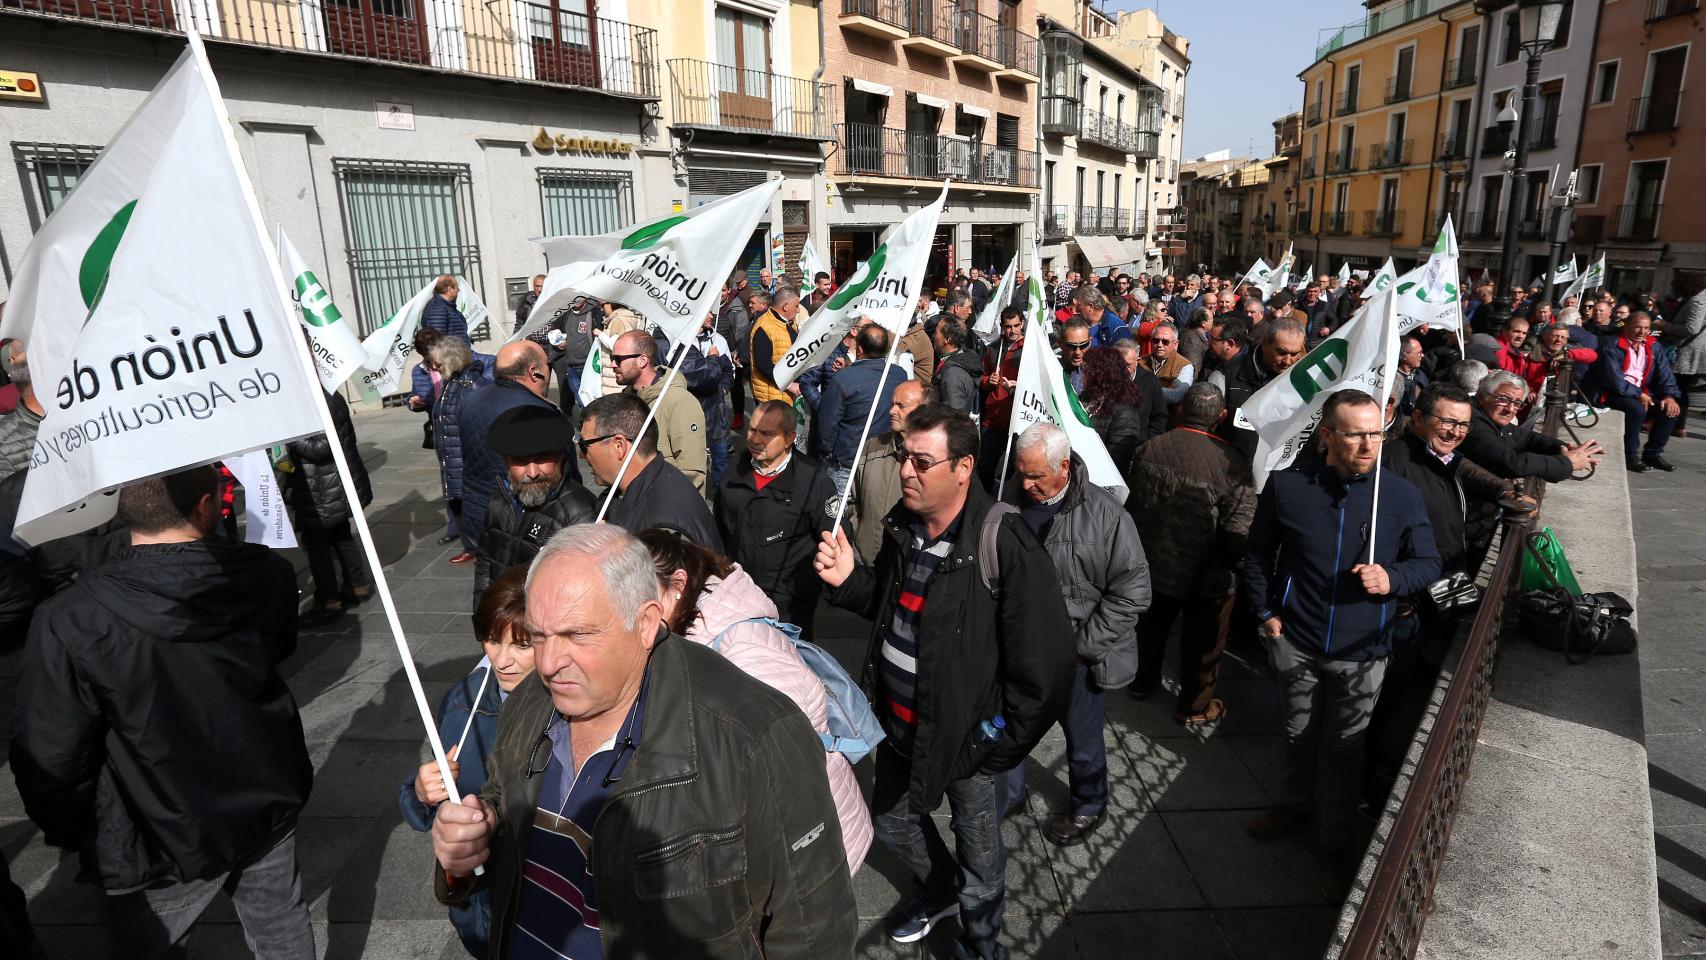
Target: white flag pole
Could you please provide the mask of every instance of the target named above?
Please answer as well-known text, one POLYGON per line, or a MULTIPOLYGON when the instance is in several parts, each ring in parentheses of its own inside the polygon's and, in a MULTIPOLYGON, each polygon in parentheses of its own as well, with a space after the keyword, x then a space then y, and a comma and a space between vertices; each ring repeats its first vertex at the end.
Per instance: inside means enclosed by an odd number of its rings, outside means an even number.
MULTIPOLYGON (((896 354, 900 338, 890 330, 891 338, 890 349, 879 377, 878 384, 866 417, 860 440, 859 449, 863 449, 864 441, 869 438, 869 434, 880 399, 896 354)), ((841 492, 835 516, 830 529, 831 536, 840 528, 856 476, 861 457, 856 456, 850 467, 847 482, 841 492)))
MULTIPOLYGON (((657 404, 653 404, 648 407, 648 411, 636 437, 629 438, 629 450, 609 488, 594 522, 602 523, 619 489, 641 441, 650 425, 654 422, 657 404)), ((683 336, 675 346, 663 386, 659 392, 658 403, 661 403, 678 372, 680 359, 684 354, 689 340, 683 336)))
MULTIPOLYGON (((1395 386, 1397 333, 1396 295, 1389 295, 1383 317, 1383 342, 1382 385, 1378 401, 1380 408, 1380 420, 1384 432, 1385 426, 1385 408, 1395 386)), ((1372 497, 1367 564, 1373 565, 1375 561, 1375 546, 1377 537, 1384 443, 1383 436, 1381 447, 1376 453, 1372 497)))
POLYGON ((474 720, 478 713, 478 706, 481 701, 495 670, 495 665, 488 664, 485 675, 473 701, 473 707, 455 746, 454 750, 458 758, 462 756, 462 749, 469 734, 474 720))
POLYGON ((1016 434, 1009 428, 1006 444, 998 473, 998 488, 996 492, 997 501, 1001 500, 1004 489, 1005 476, 1016 434))
MULTIPOLYGON (((322 389, 312 389, 313 398, 374 582, 388 622, 434 758, 440 770, 451 803, 462 803, 402 627, 401 622, 341 443, 322 389)), ((289 298, 275 247, 268 242, 258 201, 238 151, 225 105, 198 32, 192 29, 186 32, 189 48, 204 79, 225 140, 229 160, 237 174, 252 225, 271 274, 272 285, 287 318, 296 305, 289 298)), ((313 358, 303 342, 294 350, 309 384, 317 388, 320 382, 313 358)), ((476 867, 475 874, 483 874, 483 867, 476 867)))

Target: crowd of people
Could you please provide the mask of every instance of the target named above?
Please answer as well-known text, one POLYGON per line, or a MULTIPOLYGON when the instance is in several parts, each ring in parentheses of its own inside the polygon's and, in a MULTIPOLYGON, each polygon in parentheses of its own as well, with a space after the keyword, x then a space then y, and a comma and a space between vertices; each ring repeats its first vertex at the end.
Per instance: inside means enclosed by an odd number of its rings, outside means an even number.
MULTIPOLYGON (((423 876, 473 957, 707 956, 849 957, 859 934, 851 879, 877 842, 913 879, 882 929, 904 944, 957 916, 955 955, 1000 960, 1006 884, 1002 820, 1027 808, 1026 757, 1054 724, 1065 732, 1068 802, 1042 824, 1050 844, 1082 845, 1111 815, 1105 697, 1157 697, 1177 629, 1172 718, 1195 729, 1238 709, 1215 694, 1229 642, 1267 661, 1284 692, 1285 772, 1280 802, 1246 827, 1260 841, 1299 833, 1316 851, 1323 898, 1343 898, 1367 827, 1357 808, 1379 804, 1401 758, 1390 737, 1431 682, 1461 613, 1430 603, 1430 587, 1477 571, 1520 478, 1580 476, 1603 457, 1596 443, 1561 444, 1533 427, 1547 378, 1574 381, 1585 402, 1624 413, 1627 468, 1668 471, 1667 439, 1685 435, 1688 394, 1706 382, 1706 292, 1689 279, 1674 304, 1609 296, 1552 305, 1521 288, 1473 287, 1462 332, 1421 327, 1405 338, 1387 405, 1355 389, 1330 394, 1309 451, 1257 489, 1249 399, 1352 317, 1364 291, 1329 274, 1274 293, 1213 275, 1044 274, 1047 340, 1030 333, 1026 283, 1001 304, 996 279, 975 269, 930 281, 904 331, 859 318, 826 361, 783 386, 776 373, 805 319, 834 293, 833 279, 732 275, 699 328, 676 344, 626 306, 582 298, 490 355, 475 351, 452 277, 440 278, 413 345, 420 358, 406 398, 440 467, 450 565, 472 565, 470 670, 437 705, 451 783, 435 761, 398 774, 401 817, 429 837, 437 867, 423 876), (1051 351, 1128 491, 1124 500, 1093 482, 1066 430, 1045 421, 1010 435, 1020 361, 1027 349, 1051 351), (824 602, 871 622, 864 655, 846 671, 810 643, 824 602), (975 333, 986 309, 999 316, 989 343, 975 333), (861 790, 854 768, 870 759, 872 788, 861 790), (933 815, 946 803, 952 849, 933 815)), ((82 878, 106 892, 112 942, 134 957, 166 956, 220 891, 230 894, 251 948, 264 959, 314 956, 293 836, 313 778, 297 706, 280 672, 301 623, 332 623, 374 594, 349 521, 371 498, 361 471, 353 505, 330 462, 332 442, 361 465, 348 406, 332 397, 336 437, 309 437, 275 452, 315 586, 301 621, 289 563, 235 537, 229 477, 203 466, 125 487, 115 523, 34 549, 0 537, 4 628, 27 639, 11 730, 11 764, 26 811, 51 844, 79 852, 82 878)), ((0 502, 8 534, 43 408, 31 388, 26 343, 10 342, 2 355, 16 398, 0 420, 0 502)), ((0 906, 8 943, 29 943, 20 891, 0 906)), ((528 324, 543 276, 514 315, 528 324)))

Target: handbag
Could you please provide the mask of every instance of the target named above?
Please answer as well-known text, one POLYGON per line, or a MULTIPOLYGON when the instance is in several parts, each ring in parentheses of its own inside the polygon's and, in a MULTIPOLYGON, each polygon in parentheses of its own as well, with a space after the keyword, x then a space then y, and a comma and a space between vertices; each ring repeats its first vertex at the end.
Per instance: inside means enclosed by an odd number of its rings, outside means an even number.
POLYGON ((1517 610, 1519 619, 1528 629, 1530 638, 1539 645, 1564 653, 1566 661, 1572 665, 1581 665, 1596 655, 1614 655, 1634 652, 1638 642, 1637 633, 1627 619, 1633 612, 1632 604, 1616 592, 1573 593, 1558 581, 1551 566, 1540 558, 1541 546, 1552 531, 1547 530, 1524 539, 1526 557, 1534 558, 1539 572, 1549 581, 1545 586, 1524 591, 1518 596, 1517 610))
POLYGON ((1443 617, 1460 616, 1474 610, 1482 599, 1482 589, 1465 572, 1457 571, 1429 585, 1426 592, 1428 601, 1436 613, 1443 617))
POLYGON ((1523 555, 1520 572, 1519 589, 1524 591, 1554 587, 1561 587, 1573 595, 1580 595, 1582 591, 1569 562, 1552 528, 1544 527, 1537 533, 1533 534, 1525 540, 1527 547, 1523 555))
POLYGON ((432 420, 429 418, 423 425, 423 437, 421 448, 430 450, 435 448, 434 437, 434 429, 432 420))

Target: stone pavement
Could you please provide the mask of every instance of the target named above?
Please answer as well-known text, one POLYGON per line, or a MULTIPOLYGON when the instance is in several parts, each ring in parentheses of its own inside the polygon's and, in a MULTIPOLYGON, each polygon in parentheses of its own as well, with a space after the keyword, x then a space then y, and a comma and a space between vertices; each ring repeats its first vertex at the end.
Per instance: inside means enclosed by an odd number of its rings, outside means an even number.
MULTIPOLYGON (((1338 908, 1321 902, 1312 857, 1298 840, 1261 845, 1245 836, 1243 824, 1275 798, 1282 757, 1278 695, 1263 666, 1234 650, 1223 670, 1222 693, 1230 711, 1217 730, 1200 737, 1173 723, 1169 695, 1135 703, 1120 692, 1110 697, 1107 740, 1113 777, 1111 816, 1086 846, 1062 851, 1042 840, 1041 824, 1065 802, 1064 744, 1057 729, 1038 747, 1031 764, 1029 809, 1004 825, 1009 854, 1006 941, 1015 958, 1139 956, 1196 960, 1318 958, 1327 944, 1338 908)), ((395 799, 401 782, 426 756, 423 734, 382 611, 375 602, 338 624, 303 634, 298 652, 283 668, 299 701, 318 779, 298 830, 305 885, 323 957, 335 958, 458 958, 464 954, 430 893, 431 845, 401 822, 395 799)), ((445 563, 455 548, 435 544, 444 527, 436 463, 420 446, 419 417, 395 409, 357 413, 355 423, 376 495, 368 513, 431 703, 480 657, 469 626, 471 570, 445 563)), ((45 846, 23 814, 11 774, 0 775, 0 845, 53 957, 98 956, 98 895, 73 883, 75 859, 45 846)), ((860 957, 943 956, 957 926, 950 921, 925 943, 900 948, 882 936, 878 919, 900 899, 905 878, 894 860, 877 848, 853 881, 862 928, 860 957)), ((248 955, 229 905, 221 901, 208 912, 191 937, 191 956, 220 959, 248 955)), ((861 658, 868 625, 844 613, 826 610, 818 622, 823 643, 849 664, 861 658)), ((0 651, 0 713, 9 718, 19 662, 17 650, 0 651)), ((1678 835, 1706 841, 1705 814, 1678 835)), ((1703 766, 1677 759, 1678 778, 1703 766)))
MULTIPOLYGON (((1662 945, 1665 956, 1706 956, 1706 927, 1699 914, 1706 901, 1706 697, 1706 649, 1700 642, 1702 617, 1706 610, 1706 440, 1674 439, 1665 455, 1677 468, 1674 473, 1651 472, 1629 476, 1637 548, 1638 612, 1643 699, 1658 872, 1662 945)), ((1698 430, 1706 421, 1697 411, 1692 417, 1698 430)))

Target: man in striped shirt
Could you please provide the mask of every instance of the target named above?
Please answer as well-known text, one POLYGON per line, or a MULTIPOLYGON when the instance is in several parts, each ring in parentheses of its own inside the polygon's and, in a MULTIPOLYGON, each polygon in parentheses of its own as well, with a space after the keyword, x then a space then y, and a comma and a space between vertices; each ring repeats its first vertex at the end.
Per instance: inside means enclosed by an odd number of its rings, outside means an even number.
POLYGON ((886 932, 897 942, 921 941, 941 918, 959 912, 962 930, 954 956, 1002 960, 1006 955, 1000 939, 1005 886, 1000 814, 1006 803, 999 774, 1016 766, 1065 708, 1074 668, 1073 632, 1052 562, 1012 507, 999 509, 976 478, 977 427, 966 413, 931 403, 908 414, 899 459, 901 502, 885 518, 885 538, 873 568, 857 565, 845 533, 825 534, 815 563, 834 603, 876 621, 865 678, 887 735, 877 752, 872 808, 877 835, 912 871, 917 889, 885 922, 886 932), (931 817, 946 797, 958 845, 951 855, 931 817))

